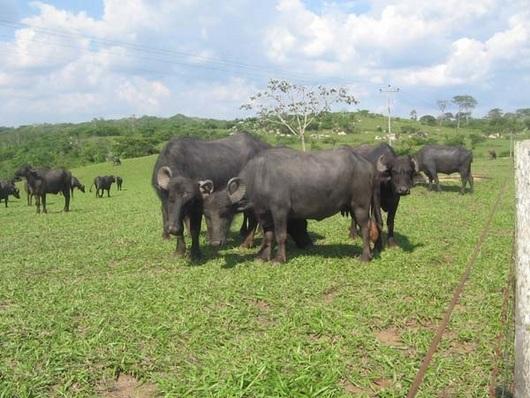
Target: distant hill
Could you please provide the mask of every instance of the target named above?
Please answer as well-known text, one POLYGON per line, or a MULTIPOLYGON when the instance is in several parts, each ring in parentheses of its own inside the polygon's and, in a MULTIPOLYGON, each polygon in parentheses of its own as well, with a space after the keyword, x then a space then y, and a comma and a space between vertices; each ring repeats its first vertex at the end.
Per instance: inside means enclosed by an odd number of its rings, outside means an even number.
MULTIPOLYGON (((252 131, 271 144, 298 146, 298 140, 285 129, 276 125, 264 125, 252 118, 241 120, 222 120, 198 118, 177 114, 168 118, 147 116, 108 120, 96 118, 88 122, 28 125, 14 128, 0 126, 0 178, 9 177, 17 167, 23 164, 72 167, 105 161, 114 156, 125 158, 142 156, 157 153, 162 145, 172 136, 196 136, 206 139, 220 138, 236 131, 252 131)), ((487 151, 483 143, 487 141, 490 134, 503 133, 488 146, 506 152, 508 143, 506 133, 486 119, 472 119, 457 132, 454 121, 448 119, 441 125, 432 117, 423 117, 420 121, 398 118, 392 119, 392 131, 398 139, 393 144, 398 152, 407 153, 426 143, 432 142, 465 145, 471 148, 482 145, 479 155, 483 156, 487 151)), ((307 137, 309 148, 314 150, 344 144, 355 145, 382 141, 386 137, 387 119, 382 115, 363 110, 356 112, 337 112, 326 114, 308 128, 307 137)), ((522 123, 516 131, 529 131, 522 123)))

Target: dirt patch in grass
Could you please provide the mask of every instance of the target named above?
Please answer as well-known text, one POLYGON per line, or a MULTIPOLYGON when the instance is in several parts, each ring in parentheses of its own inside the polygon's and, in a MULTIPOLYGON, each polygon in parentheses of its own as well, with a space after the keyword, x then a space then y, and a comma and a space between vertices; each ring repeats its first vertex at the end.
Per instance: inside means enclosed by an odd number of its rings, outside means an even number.
POLYGON ((385 378, 379 378, 375 380, 374 380, 373 384, 376 389, 386 389, 392 386, 393 385, 393 381, 389 379, 385 378))
POLYGON ((377 340, 386 345, 396 347, 403 346, 400 336, 399 330, 393 327, 381 330, 375 333, 377 340))
POLYGON ((132 376, 121 373, 112 386, 102 393, 102 398, 152 398, 156 396, 156 385, 149 383, 142 383, 132 376))
POLYGON ((270 308, 270 304, 265 301, 260 299, 256 299, 253 303, 255 307, 264 312, 268 311, 270 308))
POLYGON ((362 388, 355 385, 348 380, 344 378, 341 382, 341 384, 345 392, 350 395, 355 396, 359 394, 367 392, 366 390, 362 388))
POLYGON ((334 286, 332 286, 328 288, 323 292, 323 299, 324 303, 329 304, 333 302, 338 293, 338 287, 334 286))

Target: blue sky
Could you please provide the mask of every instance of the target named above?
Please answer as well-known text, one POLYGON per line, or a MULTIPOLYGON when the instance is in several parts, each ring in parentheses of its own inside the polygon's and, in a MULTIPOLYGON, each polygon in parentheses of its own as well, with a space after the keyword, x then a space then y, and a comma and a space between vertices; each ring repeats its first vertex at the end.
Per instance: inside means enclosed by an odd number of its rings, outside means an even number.
POLYGON ((468 3, 457 0, 356 0, 346 1, 292 0, 226 0, 104 0, 98 1, 62 0, 29 2, 0 0, 0 51, 3 61, 0 65, 0 126, 50 122, 74 122, 99 118, 115 118, 143 114, 165 116, 181 113, 193 116, 228 118, 246 116, 239 108, 255 91, 262 89, 270 78, 283 78, 309 85, 325 84, 347 86, 360 102, 357 107, 383 113, 385 101, 378 89, 390 84, 401 89, 394 99, 393 112, 406 117, 413 108, 420 114, 437 114, 436 100, 464 94, 474 95, 479 104, 475 112, 479 116, 495 106, 509 111, 530 106, 530 43, 530 8, 528 0, 474 0, 468 3))

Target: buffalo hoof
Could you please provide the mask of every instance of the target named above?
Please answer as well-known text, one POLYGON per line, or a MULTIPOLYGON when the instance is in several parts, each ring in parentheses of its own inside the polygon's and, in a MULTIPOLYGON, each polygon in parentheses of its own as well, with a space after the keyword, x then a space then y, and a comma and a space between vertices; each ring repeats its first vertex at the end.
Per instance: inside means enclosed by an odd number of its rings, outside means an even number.
POLYGON ((277 264, 282 264, 286 262, 287 260, 285 256, 283 256, 277 255, 272 261, 272 263, 277 264))
POLYGON ((201 260, 202 258, 202 253, 199 251, 193 251, 195 252, 191 252, 190 256, 190 260, 193 262, 197 262, 201 260))
POLYGON ((270 249, 268 250, 265 249, 265 250, 260 251, 256 257, 256 259, 262 261, 267 262, 271 261, 271 256, 270 249))
POLYGON ((361 254, 360 261, 363 262, 368 262, 372 259, 372 255, 370 254, 363 254, 362 256, 361 254))
POLYGON ((387 247, 391 248, 398 247, 398 245, 394 238, 392 237, 390 238, 388 238, 387 243, 387 247))
POLYGON ((165 240, 170 240, 170 234, 166 232, 163 232, 162 235, 162 239, 165 240))
POLYGON ((184 245, 178 245, 174 253, 174 256, 179 257, 184 257, 186 253, 186 249, 184 245))

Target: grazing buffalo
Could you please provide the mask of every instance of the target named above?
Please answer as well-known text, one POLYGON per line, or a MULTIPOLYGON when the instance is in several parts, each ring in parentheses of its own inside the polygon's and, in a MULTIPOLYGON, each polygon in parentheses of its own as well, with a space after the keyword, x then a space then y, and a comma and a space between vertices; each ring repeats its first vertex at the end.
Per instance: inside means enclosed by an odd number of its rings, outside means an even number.
MULTIPOLYGON (((372 163, 377 168, 378 174, 380 203, 381 207, 387 214, 387 245, 390 247, 397 245, 394 236, 394 222, 400 199, 401 196, 408 195, 413 184, 413 178, 418 169, 415 159, 409 156, 397 156, 393 148, 384 143, 377 146, 364 145, 354 148, 355 152, 361 155, 372 163)), ((351 233, 355 235, 355 226, 353 222, 351 233)))
POLYGON ((72 175, 71 186, 71 196, 73 200, 74 194, 74 188, 76 188, 80 190, 81 192, 85 193, 85 185, 81 183, 79 179, 77 177, 73 176, 72 175))
POLYGON ((18 199, 20 198, 19 191, 17 187, 15 185, 13 181, 0 181, 0 202, 5 199, 5 206, 7 209, 8 205, 8 199, 9 195, 11 195, 18 199))
POLYGON ((473 192, 473 177, 471 173, 471 164, 473 160, 472 152, 461 146, 431 145, 425 145, 413 156, 418 164, 419 170, 425 173, 429 180, 429 189, 432 189, 432 182, 435 182, 437 190, 441 190, 438 177, 438 173, 450 174, 456 172, 460 173, 462 184, 460 193, 464 195, 467 182, 470 187, 470 192, 473 192))
MULTIPOLYGON (((264 231, 264 241, 257 257, 267 261, 271 260, 274 234, 278 245, 278 251, 274 261, 283 262, 287 260, 285 247, 289 219, 304 223, 306 219, 322 220, 339 212, 350 212, 361 227, 363 242, 362 262, 371 259, 369 223, 371 210, 380 223, 380 217, 374 207, 374 195, 377 182, 375 168, 367 160, 356 154, 348 147, 342 147, 338 149, 306 153, 287 148, 274 148, 264 151, 248 162, 239 175, 229 180, 225 189, 218 192, 214 200, 205 203, 205 215, 213 210, 217 215, 212 223, 230 223, 238 208, 252 208, 264 231)), ((226 234, 228 227, 216 229, 219 233, 226 234)))
POLYGON ((24 177, 28 185, 28 192, 35 196, 35 201, 37 209, 37 213, 40 213, 42 204, 43 213, 47 213, 46 204, 46 194, 55 194, 62 193, 65 199, 64 211, 69 212, 70 195, 72 175, 69 171, 63 168, 53 169, 43 168, 35 169, 27 165, 18 169, 15 174, 15 178, 19 178, 24 177))
POLYGON ((494 150, 489 150, 488 153, 491 160, 495 160, 497 157, 496 151, 494 150))
POLYGON ((116 180, 114 176, 110 175, 111 176, 98 176, 95 178, 93 183, 90 188, 89 192, 92 192, 92 187, 95 186, 96 190, 96 197, 100 197, 99 198, 103 197, 104 192, 106 189, 108 197, 110 197, 110 190, 112 183, 116 182, 116 180))
POLYGON ((122 177, 118 176, 115 176, 116 180, 116 182, 117 190, 120 191, 122 190, 122 185, 123 181, 122 177))
POLYGON ((189 227, 192 239, 191 254, 192 259, 200 259, 199 236, 201 227, 203 195, 208 191, 210 186, 225 186, 231 177, 238 175, 247 162, 260 152, 270 146, 246 133, 239 133, 226 138, 210 141, 205 141, 191 137, 177 138, 171 139, 162 150, 154 167, 152 178, 152 184, 161 202, 163 226, 163 237, 168 238, 170 234, 177 236, 176 253, 182 256, 186 251, 183 233, 183 223, 185 218, 189 218, 189 227))

